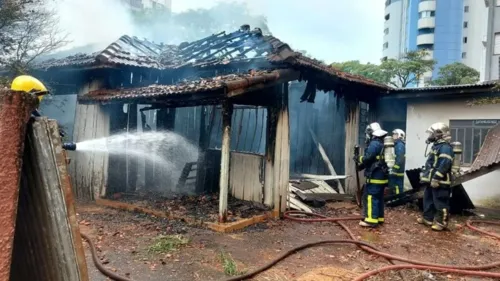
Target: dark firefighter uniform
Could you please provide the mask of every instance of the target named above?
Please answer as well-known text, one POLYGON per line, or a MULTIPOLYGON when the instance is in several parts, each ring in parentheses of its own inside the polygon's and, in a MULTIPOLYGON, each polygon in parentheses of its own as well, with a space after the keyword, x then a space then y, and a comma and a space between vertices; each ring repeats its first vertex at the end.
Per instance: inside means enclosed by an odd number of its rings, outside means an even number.
POLYGON ((360 156, 359 163, 359 168, 361 171, 364 167, 365 172, 364 173, 366 179, 366 183, 363 194, 363 210, 364 222, 372 225, 376 225, 384 222, 384 190, 388 183, 387 169, 383 157, 384 148, 383 139, 374 136, 370 141, 364 153, 364 156, 360 156))
POLYGON ((425 224, 432 224, 434 221, 433 229, 440 230, 447 227, 449 217, 451 186, 451 171, 454 155, 452 146, 446 141, 441 139, 434 143, 430 152, 420 179, 422 183, 426 185, 423 198, 424 208, 423 218, 425 224))
POLYGON ((397 139, 395 142, 394 149, 396 158, 395 160, 395 164, 393 167, 393 172, 389 176, 389 188, 391 193, 396 195, 403 192, 404 184, 405 159, 405 144, 403 140, 397 139))

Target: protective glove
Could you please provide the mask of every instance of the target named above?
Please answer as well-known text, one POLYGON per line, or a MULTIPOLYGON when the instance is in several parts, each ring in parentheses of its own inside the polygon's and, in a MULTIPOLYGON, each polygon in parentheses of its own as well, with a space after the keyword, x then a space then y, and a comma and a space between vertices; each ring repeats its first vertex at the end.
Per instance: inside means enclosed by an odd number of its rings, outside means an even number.
POLYGON ((430 185, 431 187, 435 188, 439 187, 439 181, 434 179, 432 179, 430 185))
POLYGON ((360 165, 359 156, 355 156, 354 155, 353 160, 356 164, 357 165, 359 166, 360 165))

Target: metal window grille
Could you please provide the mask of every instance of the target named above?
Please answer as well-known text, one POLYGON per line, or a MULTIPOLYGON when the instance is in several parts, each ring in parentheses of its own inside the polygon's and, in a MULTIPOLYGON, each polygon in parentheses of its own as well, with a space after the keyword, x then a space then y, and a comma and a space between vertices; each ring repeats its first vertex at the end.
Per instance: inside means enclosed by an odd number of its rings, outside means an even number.
POLYGON ((472 164, 478 153, 484 141, 489 130, 500 122, 500 119, 482 119, 478 120, 450 120, 450 126, 452 138, 452 141, 458 141, 462 143, 463 147, 463 153, 462 158, 463 164, 468 165, 472 164))

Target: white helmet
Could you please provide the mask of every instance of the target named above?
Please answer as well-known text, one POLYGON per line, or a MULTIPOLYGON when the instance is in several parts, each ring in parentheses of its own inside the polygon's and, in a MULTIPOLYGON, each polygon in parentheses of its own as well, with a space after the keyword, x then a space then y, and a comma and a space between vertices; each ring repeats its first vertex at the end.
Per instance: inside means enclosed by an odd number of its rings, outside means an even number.
POLYGON ((396 129, 392 131, 392 134, 397 136, 393 139, 399 139, 403 141, 404 141, 406 136, 404 131, 400 129, 396 129))
POLYGON ((451 140, 451 136, 449 127, 447 124, 440 122, 431 125, 426 131, 429 135, 426 141, 428 143, 436 142, 437 141, 441 139, 446 140, 444 141, 449 141, 451 140))
POLYGON ((387 135, 387 132, 383 130, 382 129, 379 123, 375 122, 367 126, 366 130, 365 131, 366 136, 369 140, 372 136, 381 137, 387 135))

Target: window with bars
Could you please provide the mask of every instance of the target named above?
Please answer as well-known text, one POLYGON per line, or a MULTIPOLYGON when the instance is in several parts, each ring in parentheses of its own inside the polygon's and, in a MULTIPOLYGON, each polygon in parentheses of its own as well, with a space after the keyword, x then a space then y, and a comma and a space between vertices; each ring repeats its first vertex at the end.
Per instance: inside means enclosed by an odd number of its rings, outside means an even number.
POLYGON ((484 141, 489 130, 500 122, 500 119, 482 119, 478 120, 450 120, 450 128, 452 137, 452 141, 458 141, 462 143, 463 149, 462 160, 464 165, 471 165, 478 153, 484 141))

